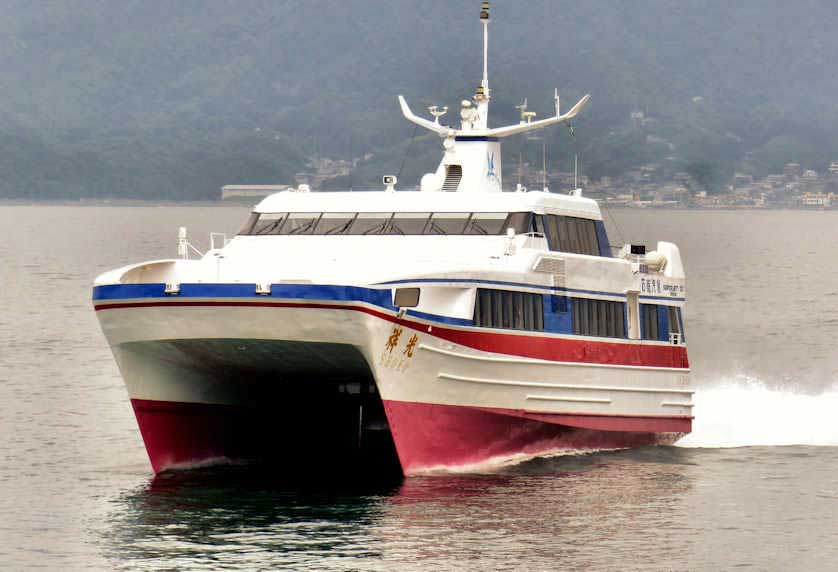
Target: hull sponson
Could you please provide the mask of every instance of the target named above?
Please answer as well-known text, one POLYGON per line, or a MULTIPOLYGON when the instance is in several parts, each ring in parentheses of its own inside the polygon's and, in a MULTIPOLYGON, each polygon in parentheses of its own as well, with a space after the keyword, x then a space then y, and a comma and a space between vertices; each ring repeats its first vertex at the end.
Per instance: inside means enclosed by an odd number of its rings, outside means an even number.
POLYGON ((399 467, 394 447, 378 404, 366 399, 363 419, 358 419, 359 399, 355 395, 353 399, 327 402, 319 408, 317 419, 311 419, 311 409, 287 407, 275 403, 258 407, 249 406, 175 402, 135 399, 131 401, 150 462, 155 473, 205 464, 247 462, 271 463, 283 468, 293 466, 302 471, 361 461, 367 466, 385 470, 399 467))
MULTIPOLYGON (((442 405, 385 401, 384 405, 403 470, 406 475, 460 467, 479 466, 492 460, 520 456, 533 456, 559 450, 596 450, 622 448, 672 442, 681 435, 678 424, 662 423, 658 420, 645 420, 646 432, 635 432, 630 421, 623 419, 610 419, 607 424, 615 430, 598 430, 577 428, 559 424, 560 415, 546 422, 537 416, 530 416, 515 412, 442 405)), ((688 422, 680 425, 681 429, 689 430, 688 422)))
POLYGON ((168 402, 132 399, 131 402, 150 462, 155 473, 180 466, 205 463, 209 461, 234 461, 252 458, 252 453, 259 448, 260 442, 251 440, 259 434, 252 430, 253 417, 248 410, 230 405, 168 402), (251 438, 243 438, 246 434, 251 438))

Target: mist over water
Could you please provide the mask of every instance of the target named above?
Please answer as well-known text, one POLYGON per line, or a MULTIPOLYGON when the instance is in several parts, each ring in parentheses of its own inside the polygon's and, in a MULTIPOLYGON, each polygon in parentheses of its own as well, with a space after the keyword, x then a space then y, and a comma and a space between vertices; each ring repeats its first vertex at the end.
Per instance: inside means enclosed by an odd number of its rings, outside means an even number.
POLYGON ((838 559, 838 420, 838 351, 838 263, 833 261, 838 212, 615 211, 608 222, 612 243, 672 241, 681 247, 688 278, 687 341, 696 396, 694 432, 674 446, 556 456, 475 469, 475 473, 388 480, 343 466, 311 476, 295 465, 267 471, 245 466, 218 467, 153 477, 123 385, 90 305, 90 286, 97 273, 134 261, 173 257, 178 226, 185 225, 200 248, 210 231, 235 232, 248 213, 244 206, 0 206, 2 302, 0 317, 0 569, 172 569, 417 570, 440 569, 728 569, 739 565, 758 569, 829 570, 838 559))

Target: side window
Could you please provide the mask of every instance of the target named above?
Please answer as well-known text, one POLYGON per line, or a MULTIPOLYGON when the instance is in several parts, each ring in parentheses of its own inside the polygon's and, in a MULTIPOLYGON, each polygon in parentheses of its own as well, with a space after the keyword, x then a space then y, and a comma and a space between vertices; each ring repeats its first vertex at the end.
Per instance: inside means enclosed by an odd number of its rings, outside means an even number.
POLYGON ((673 343, 683 343, 685 340, 681 315, 681 308, 672 306, 668 306, 667 309, 670 339, 673 343))
POLYGON ((283 234, 287 235, 308 234, 313 234, 314 230, 322 215, 321 213, 289 213, 287 219, 278 231, 271 234, 283 234))
POLYGON ((545 215, 549 249, 562 252, 600 256, 599 242, 596 229, 596 221, 588 219, 555 215, 545 215))
POLYGON ((505 234, 506 230, 504 224, 508 217, 506 213, 474 213, 471 217, 466 227, 464 234, 471 235, 494 235, 505 234))
POLYGON ((250 215, 248 219, 243 225, 240 229, 237 234, 242 235, 249 235, 254 227, 257 223, 260 217, 259 213, 254 212, 250 215))
POLYGON ((470 218, 470 214, 458 213, 435 213, 431 216, 429 227, 425 230, 425 234, 458 235, 463 234, 466 226, 470 218))
POLYGON ((249 234, 254 235, 264 235, 279 234, 288 217, 288 213, 270 213, 268 214, 261 214, 250 230, 249 234))
POLYGON ((658 324, 658 306, 651 304, 640 304, 641 330, 641 335, 642 339, 653 340, 660 340, 658 324))
POLYGON ((625 302, 580 298, 573 298, 571 302, 572 310, 572 330, 574 334, 601 337, 626 338, 625 323, 625 302))
POLYGON ((537 331, 544 331, 544 312, 542 295, 522 292, 490 289, 478 289, 475 304, 473 320, 475 326, 498 328, 537 331))
POLYGON ((679 307, 650 304, 640 304, 641 312, 641 329, 642 339, 664 341, 675 343, 680 343, 684 340, 682 328, 681 311, 679 307))
POLYGON ((422 235, 428 225, 431 215, 430 211, 423 213, 395 213, 385 233, 392 235, 422 235))
POLYGON ((525 212, 519 212, 515 213, 509 213, 498 234, 506 234, 508 228, 513 228, 517 234, 529 233, 534 231, 533 224, 533 213, 525 212))
POLYGON ((356 235, 360 235, 381 234, 387 226, 392 217, 392 213, 359 213, 352 224, 348 229, 345 234, 356 235))
POLYGON ((355 213, 324 213, 321 218, 317 228, 317 234, 327 235, 338 234, 342 234, 346 233, 354 222, 356 215, 355 213))

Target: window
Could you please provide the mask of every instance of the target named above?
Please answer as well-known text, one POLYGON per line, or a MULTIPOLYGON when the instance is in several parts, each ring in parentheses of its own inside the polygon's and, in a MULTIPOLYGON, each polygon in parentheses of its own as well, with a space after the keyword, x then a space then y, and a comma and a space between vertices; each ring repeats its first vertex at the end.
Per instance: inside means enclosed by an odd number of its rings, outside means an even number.
POLYGON ((358 235, 381 234, 387 226, 392 217, 392 213, 359 213, 352 225, 343 234, 358 235))
POLYGON ((253 228, 259 219, 260 214, 256 213, 251 213, 251 214, 247 221, 243 225, 237 234, 244 235, 250 234, 253 228))
POLYGON ((290 235, 303 234, 312 234, 322 215, 319 213, 289 213, 286 221, 281 228, 278 233, 290 235))
POLYGON ((590 336, 620 338, 625 337, 625 302, 580 298, 573 298, 571 302, 572 310, 572 330, 574 334, 590 336))
POLYGON ((254 222, 249 234, 257 235, 278 234, 287 217, 287 213, 273 213, 267 214, 259 215, 258 220, 254 222))
POLYGON ((429 227, 424 233, 429 234, 458 235, 463 234, 467 223, 469 222, 471 215, 460 213, 434 213, 431 218, 429 227))
POLYGON ((534 215, 528 212, 504 213, 471 213, 389 212, 381 213, 328 212, 324 213, 253 213, 239 231, 239 235, 280 235, 298 234, 321 235, 363 235, 376 234, 399 235, 466 235, 489 236, 505 235, 508 228, 513 228, 517 234, 533 232, 543 232, 539 220, 537 225, 534 215))
POLYGON ((650 304, 640 304, 641 326, 641 335, 642 339, 665 341, 669 341, 673 343, 681 343, 683 340, 683 332, 681 328, 681 308, 674 306, 669 306, 650 304))
POLYGON ((472 235, 497 235, 506 233, 504 224, 508 218, 507 213, 476 213, 471 216, 465 230, 465 234, 472 235))
POLYGON ((386 231, 386 234, 399 235, 422 235, 429 223, 431 216, 429 211, 424 213, 395 213, 386 231))
POLYGON ((356 217, 356 213, 324 213, 316 229, 316 234, 328 235, 335 234, 342 234, 347 232, 350 227, 354 222, 356 217))
POLYGON ((566 216, 550 215, 544 216, 549 246, 551 250, 569 253, 583 254, 600 256, 599 243, 596 230, 596 221, 587 219, 566 216))
POLYGON ((667 308, 670 338, 671 343, 680 343, 684 342, 684 334, 682 330, 681 317, 681 310, 677 307, 669 306, 667 308))
POLYGON ((544 331, 543 300, 543 295, 522 292, 490 289, 478 289, 474 309, 474 325, 484 327, 537 331, 544 331))
POLYGON ((641 314, 641 335, 642 339, 659 340, 658 315, 658 306, 650 304, 640 304, 641 314))
POLYGON ((394 297, 394 306, 401 308, 406 308, 415 307, 419 304, 420 288, 400 288, 395 290, 394 297))

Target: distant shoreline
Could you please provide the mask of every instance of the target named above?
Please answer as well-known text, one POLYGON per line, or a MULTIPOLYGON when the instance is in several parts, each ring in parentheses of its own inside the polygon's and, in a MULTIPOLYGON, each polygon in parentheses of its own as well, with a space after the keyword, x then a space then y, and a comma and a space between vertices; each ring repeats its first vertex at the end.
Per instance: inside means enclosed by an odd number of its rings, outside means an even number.
MULTIPOLYGON (((216 200, 186 200, 164 199, 117 199, 14 199, 0 198, 0 207, 7 206, 69 206, 158 207, 171 206, 252 208, 260 201, 216 200)), ((838 211, 838 207, 832 208, 793 206, 763 206, 759 207, 744 205, 706 206, 653 206, 609 205, 603 201, 597 201, 602 210, 637 211, 647 210, 664 211, 802 211, 821 212, 838 211)))
POLYGON ((128 206, 221 206, 253 207, 258 201, 252 203, 214 200, 186 200, 164 199, 70 199, 12 199, 0 198, 0 206, 117 206, 121 207, 128 206))

